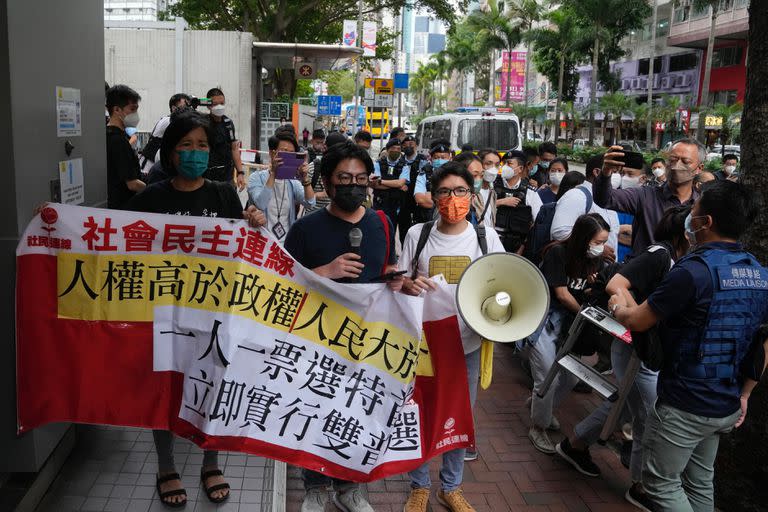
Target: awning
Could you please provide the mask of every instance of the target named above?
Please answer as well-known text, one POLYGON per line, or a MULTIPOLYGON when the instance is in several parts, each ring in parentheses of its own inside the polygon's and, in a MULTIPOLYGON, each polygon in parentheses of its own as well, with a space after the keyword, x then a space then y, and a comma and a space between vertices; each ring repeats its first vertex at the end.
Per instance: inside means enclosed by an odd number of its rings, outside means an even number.
POLYGON ((318 70, 332 70, 348 68, 355 58, 363 54, 362 48, 337 45, 294 43, 253 42, 254 56, 260 60, 262 67, 269 69, 293 69, 299 64, 306 62, 312 62, 318 70))

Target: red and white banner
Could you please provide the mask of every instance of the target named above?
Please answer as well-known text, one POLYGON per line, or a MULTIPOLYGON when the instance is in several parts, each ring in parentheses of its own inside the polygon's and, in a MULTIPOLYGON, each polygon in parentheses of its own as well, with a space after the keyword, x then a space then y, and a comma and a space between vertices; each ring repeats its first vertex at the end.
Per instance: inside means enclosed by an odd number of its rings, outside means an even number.
POLYGON ((335 283, 299 266, 265 230, 250 229, 244 221, 199 217, 169 216, 51 205, 30 223, 17 249, 17 335, 18 431, 22 433, 46 423, 63 421, 168 429, 205 448, 258 454, 354 481, 370 481, 413 469, 443 451, 473 444, 474 438, 463 354, 453 298, 445 287, 423 299, 392 292, 384 285, 335 283))

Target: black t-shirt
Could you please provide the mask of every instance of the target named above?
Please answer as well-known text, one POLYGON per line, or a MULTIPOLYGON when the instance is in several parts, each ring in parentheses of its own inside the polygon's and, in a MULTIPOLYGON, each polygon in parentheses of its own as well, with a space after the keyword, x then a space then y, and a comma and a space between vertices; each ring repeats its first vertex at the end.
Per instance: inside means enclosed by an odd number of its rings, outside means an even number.
MULTIPOLYGON (((344 253, 351 252, 348 235, 351 229, 357 227, 362 231, 363 235, 360 249, 361 261, 365 267, 356 282, 364 283, 381 274, 384 265, 387 244, 383 222, 375 211, 367 209, 362 219, 355 225, 330 214, 326 208, 295 221, 288 232, 284 242, 284 248, 299 263, 310 269, 325 265, 344 253)), ((387 263, 393 265, 397 263, 394 238, 394 229, 390 220, 386 218, 389 228, 389 255, 387 263)))
POLYGON ((574 276, 568 276, 566 270, 566 246, 563 244, 555 244, 546 251, 541 266, 541 270, 548 284, 553 291, 556 288, 566 286, 568 290, 578 303, 582 304, 586 297, 586 291, 588 287, 587 276, 582 277, 574 276))
POLYGON ((671 267, 671 261, 672 249, 665 244, 654 244, 640 254, 633 258, 622 267, 618 272, 630 282, 632 288, 635 292, 635 300, 639 304, 645 301, 658 286, 671 267))
POLYGON ((164 214, 242 219, 242 207, 238 196, 233 187, 226 183, 212 182, 206 179, 203 186, 193 191, 186 192, 175 189, 169 179, 151 185, 130 200, 126 206, 126 210, 164 214))
POLYGON ((209 163, 209 168, 204 175, 205 178, 215 181, 232 181, 233 177, 232 171, 234 164, 232 153, 232 143, 236 140, 234 124, 230 118, 223 116, 222 120, 218 122, 211 117, 211 128, 214 136, 210 142, 209 163))
POLYGON ((123 209, 128 201, 136 194, 127 188, 126 182, 140 178, 140 168, 138 156, 131 146, 126 132, 115 126, 106 126, 107 168, 108 200, 108 209, 123 209))

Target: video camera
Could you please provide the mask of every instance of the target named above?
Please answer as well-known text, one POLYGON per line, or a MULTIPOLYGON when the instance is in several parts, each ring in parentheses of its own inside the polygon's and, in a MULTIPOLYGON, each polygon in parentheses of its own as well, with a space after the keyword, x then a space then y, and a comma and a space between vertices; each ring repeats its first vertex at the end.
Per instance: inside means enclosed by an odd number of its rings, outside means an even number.
POLYGON ((196 110, 199 106, 210 107, 212 106, 212 100, 209 98, 202 98, 192 97, 189 103, 189 107, 196 110))

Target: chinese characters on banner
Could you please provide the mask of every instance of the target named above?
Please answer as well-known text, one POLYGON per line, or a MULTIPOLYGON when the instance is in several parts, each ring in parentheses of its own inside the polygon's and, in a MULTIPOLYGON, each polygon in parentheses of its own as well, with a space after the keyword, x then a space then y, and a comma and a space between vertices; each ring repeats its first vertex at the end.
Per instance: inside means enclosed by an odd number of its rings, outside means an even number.
POLYGON ((500 79, 500 87, 498 91, 498 101, 506 101, 507 89, 507 84, 509 81, 509 92, 511 101, 523 101, 525 93, 525 72, 526 52, 515 51, 511 52, 503 51, 502 67, 500 79))
MULTIPOLYGON (((169 429, 205 448, 260 454, 350 480, 366 481, 406 471, 443 451, 469 445, 474 439, 456 311, 424 304, 424 300, 390 292, 384 285, 340 284, 321 278, 296 263, 266 231, 249 228, 244 221, 146 214, 52 205, 31 222, 17 250, 17 328, 19 432, 58 420, 169 429), (429 340, 439 340, 439 350, 429 351, 429 340)), ((452 305, 448 291, 440 290, 428 300, 452 305)))

